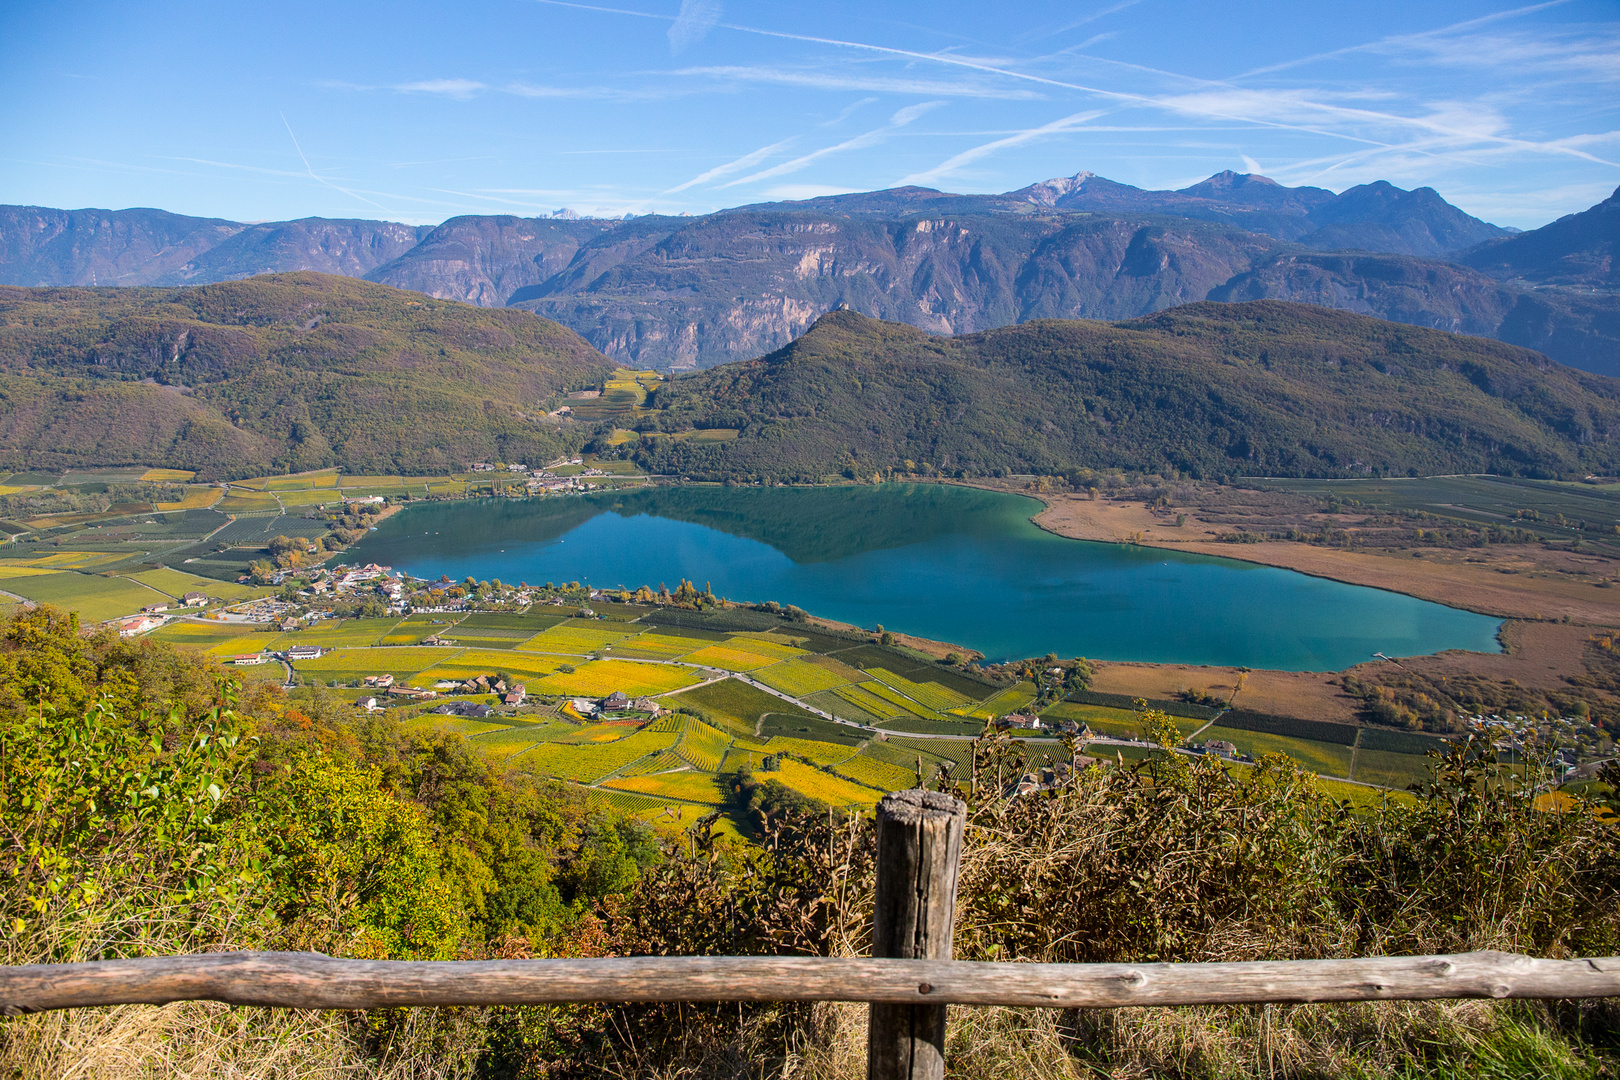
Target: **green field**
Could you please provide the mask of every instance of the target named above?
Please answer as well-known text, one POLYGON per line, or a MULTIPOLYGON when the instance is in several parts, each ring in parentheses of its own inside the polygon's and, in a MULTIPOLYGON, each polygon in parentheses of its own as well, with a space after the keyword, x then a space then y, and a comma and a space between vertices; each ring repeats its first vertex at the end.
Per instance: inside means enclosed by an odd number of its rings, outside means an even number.
POLYGON ((866 673, 926 708, 939 712, 965 707, 973 704, 968 698, 936 683, 930 682, 916 683, 883 668, 870 668, 866 673))
POLYGON ((846 685, 860 678, 861 673, 851 671, 852 678, 847 678, 834 669, 822 663, 813 662, 824 658, 814 658, 789 660, 760 669, 752 673, 752 677, 769 686, 800 698, 846 685))
POLYGON ((53 572, 16 576, 18 570, 26 568, 7 568, 10 572, 0 579, 0 588, 39 603, 50 604, 77 612, 84 623, 100 622, 137 613, 142 607, 167 601, 168 597, 136 582, 121 578, 76 573, 71 571, 53 572))
POLYGON ((1355 770, 1350 779, 1365 783, 1404 790, 1408 785, 1430 780, 1429 759, 1425 756, 1412 755, 1365 749, 1356 749, 1355 754, 1355 770))
POLYGON ((688 638, 673 637, 654 633, 646 633, 631 637, 626 637, 612 644, 613 655, 639 659, 672 660, 691 652, 699 644, 688 638))
POLYGON ((767 712, 781 712, 791 714, 793 707, 787 702, 733 679, 727 679, 681 693, 667 700, 669 705, 697 707, 720 726, 739 735, 752 736, 762 715, 767 712))
POLYGON ((1264 754, 1278 753, 1287 755, 1309 770, 1327 776, 1349 778, 1351 751, 1350 747, 1314 741, 1216 726, 1212 726, 1203 730, 1196 739, 1200 743, 1213 739, 1230 741, 1239 751, 1257 758, 1264 754))
POLYGON ((213 598, 234 601, 267 593, 271 590, 205 578, 170 568, 160 568, 122 575, 164 593, 178 601, 187 592, 202 592, 213 598))
POLYGON ((519 646, 526 651, 581 655, 598 650, 605 645, 610 645, 626 636, 627 631, 612 624, 602 624, 588 625, 569 622, 553 627, 533 636, 519 646))

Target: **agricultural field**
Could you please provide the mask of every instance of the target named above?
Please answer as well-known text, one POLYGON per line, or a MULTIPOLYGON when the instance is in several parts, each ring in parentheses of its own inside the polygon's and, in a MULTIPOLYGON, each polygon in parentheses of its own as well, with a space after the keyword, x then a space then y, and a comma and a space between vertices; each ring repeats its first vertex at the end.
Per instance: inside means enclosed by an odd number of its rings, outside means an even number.
POLYGON ((915 770, 867 756, 864 751, 860 754, 837 763, 834 767, 838 773, 858 783, 883 791, 894 791, 907 789, 916 786, 915 770))
POLYGON ((571 673, 556 672, 529 689, 535 693, 603 697, 615 691, 622 691, 632 697, 667 693, 699 681, 697 676, 686 669, 670 665, 608 659, 586 662, 571 673))
MULTIPOLYGON (((665 799, 602 788, 583 789, 588 800, 621 813, 644 820, 658 830, 679 832, 691 827, 701 818, 714 812, 714 805, 700 805, 685 803, 673 803, 665 799)), ((723 834, 735 837, 740 835, 727 819, 722 818, 715 823, 715 829, 723 834)))
POLYGON ((914 716, 907 707, 889 698, 873 692, 867 687, 883 685, 873 682, 865 684, 841 687, 832 692, 835 696, 862 711, 877 718, 882 722, 914 716))
MULTIPOLYGON (((564 662, 564 658, 524 654, 516 651, 480 649, 449 649, 450 657, 424 669, 412 680, 414 685, 431 686, 435 681, 446 680, 462 681, 502 673, 517 679, 539 680, 555 672, 560 664, 564 662)), ((531 683, 530 692, 538 692, 531 683)), ((417 646, 424 651, 432 648, 417 646)))
POLYGON ((803 698, 815 693, 834 689, 860 679, 860 672, 852 672, 855 678, 844 678, 840 673, 826 665, 813 662, 815 658, 788 660, 753 672, 751 676, 766 685, 797 697, 803 698))
POLYGON ((452 620, 442 615, 417 615, 408 617, 394 625, 390 630, 379 638, 378 644, 383 646, 415 644, 427 637, 437 635, 451 637, 452 620))
POLYGON ((234 485, 215 508, 223 512, 234 514, 263 512, 264 513, 277 512, 281 511, 281 504, 273 494, 244 490, 234 485))
POLYGON ((880 726, 885 722, 883 718, 858 707, 834 691, 825 691, 805 698, 806 703, 838 718, 869 726, 880 726))
POLYGON ((623 777, 653 774, 691 768, 690 764, 673 751, 663 751, 654 755, 640 759, 621 769, 616 776, 623 777))
POLYGON ((726 679, 684 692, 668 700, 669 704, 695 707, 704 712, 712 721, 738 735, 752 737, 762 715, 768 712, 778 712, 794 716, 793 705, 763 691, 733 679, 726 679))
POLYGON ((756 774, 763 779, 777 780, 793 790, 831 806, 858 806, 869 809, 881 798, 882 792, 791 759, 781 760, 779 769, 775 772, 756 774))
POLYGON ((675 753, 682 759, 697 769, 708 772, 718 772, 732 741, 731 736, 695 719, 687 718, 685 728, 675 748, 675 753))
POLYGON ((995 694, 977 705, 961 710, 963 716, 976 719, 988 719, 1021 711, 1034 701, 1036 696, 1036 689, 1033 683, 1020 682, 995 694))
MULTIPOLYGON (((258 626, 208 621, 174 621, 150 633, 148 637, 180 646, 207 649, 223 646, 249 638, 265 638, 258 626)), ((251 651, 252 646, 229 650, 233 652, 251 651)))
POLYGON ((631 792, 661 798, 713 805, 719 805, 725 800, 715 774, 688 769, 683 771, 641 776, 617 777, 605 782, 603 787, 619 791, 631 792))
POLYGON ((460 735, 466 738, 509 729, 508 725, 470 718, 433 715, 429 714, 411 717, 399 723, 401 731, 410 734, 422 734, 436 731, 460 735))
POLYGON ((345 619, 321 621, 306 629, 283 634, 276 639, 275 648, 281 650, 301 645, 325 648, 362 648, 374 645, 397 624, 398 619, 345 619))
MULTIPOLYGON (((213 656, 224 659, 239 655, 266 652, 274 635, 261 633, 249 633, 210 645, 204 651, 213 656)), ((279 674, 281 670, 278 664, 274 670, 279 674)))
POLYGON ((213 598, 234 601, 245 599, 272 591, 202 577, 165 567, 121 575, 139 582, 178 600, 187 592, 202 592, 213 598))
POLYGON ((1404 790, 1411 784, 1424 782, 1430 779, 1430 760, 1425 756, 1402 754, 1378 750, 1356 749, 1354 773, 1348 778, 1363 783, 1404 790))
POLYGON ((626 636, 628 632, 622 629, 572 623, 564 623, 536 634, 517 646, 525 651, 575 655, 583 655, 614 643, 626 636))
POLYGON ((38 603, 46 603, 78 612, 83 623, 95 623, 133 614, 145 606, 166 601, 168 597, 138 583, 121 578, 83 574, 70 571, 34 571, 31 567, 0 567, 0 588, 38 603))
POLYGON ((883 668, 871 668, 866 673, 926 708, 939 712, 966 707, 973 703, 968 698, 936 683, 930 682, 913 682, 883 668))
POLYGON ((457 650, 449 648, 415 646, 410 647, 340 648, 312 660, 301 660, 294 663, 295 671, 303 673, 350 672, 358 671, 367 674, 393 674, 398 679, 404 679, 438 662, 446 660, 455 655, 457 650))
POLYGON ((782 736, 773 736, 767 741, 768 752, 797 754, 818 765, 839 763, 853 757, 857 751, 855 745, 841 745, 818 740, 804 739, 782 736))
POLYGON ((676 736, 660 733, 640 732, 609 742, 584 744, 556 742, 540 742, 523 753, 525 766, 547 774, 588 784, 596 783, 641 758, 668 750, 675 742, 676 736))
POLYGON ((47 553, 36 551, 32 555, 1 560, 4 564, 56 570, 86 570, 99 568, 124 559, 126 555, 122 552, 53 551, 47 553))
POLYGON ((616 656, 655 660, 672 660, 690 653, 698 645, 692 639, 668 636, 659 633, 649 632, 615 642, 611 649, 616 656))
POLYGON ((773 712, 765 714, 760 726, 761 736, 800 739, 853 747, 871 737, 871 732, 806 714, 773 712))
POLYGON ((1263 754, 1278 753, 1287 755, 1309 770, 1326 776, 1350 778, 1351 747, 1303 739, 1215 726, 1203 730, 1196 740, 1201 743, 1213 739, 1230 741, 1241 752, 1257 758, 1263 754))
POLYGON ((733 672, 750 672, 779 662, 777 658, 734 646, 737 639, 724 643, 718 643, 693 651, 684 657, 685 662, 733 672))

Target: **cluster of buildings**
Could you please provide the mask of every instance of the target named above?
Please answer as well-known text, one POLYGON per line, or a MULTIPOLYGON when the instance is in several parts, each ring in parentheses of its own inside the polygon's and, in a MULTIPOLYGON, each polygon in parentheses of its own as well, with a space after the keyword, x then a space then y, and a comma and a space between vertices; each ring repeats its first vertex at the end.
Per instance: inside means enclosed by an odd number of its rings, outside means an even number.
POLYGON ((583 719, 600 719, 609 718, 611 714, 617 714, 629 711, 644 713, 655 719, 664 713, 662 708, 651 696, 632 699, 622 691, 616 691, 601 699, 575 698, 567 702, 565 710, 583 719))
POLYGON ((1462 718, 1464 725, 1472 732, 1490 741, 1497 751, 1509 752, 1527 759, 1547 761, 1566 772, 1572 771, 1584 761, 1612 755, 1615 749, 1613 740, 1588 718, 1574 717, 1535 717, 1516 715, 1479 714, 1462 718))

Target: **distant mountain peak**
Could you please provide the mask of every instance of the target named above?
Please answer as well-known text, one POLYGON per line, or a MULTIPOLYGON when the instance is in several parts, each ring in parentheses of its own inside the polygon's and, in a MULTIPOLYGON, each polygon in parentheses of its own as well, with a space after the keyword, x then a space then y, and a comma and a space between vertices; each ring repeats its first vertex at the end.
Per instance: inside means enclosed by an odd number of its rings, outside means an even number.
POLYGON ((1261 174, 1239 173, 1232 170, 1223 170, 1192 186, 1178 190, 1182 194, 1202 194, 1215 191, 1226 192, 1252 184, 1277 188, 1282 186, 1276 181, 1261 174))

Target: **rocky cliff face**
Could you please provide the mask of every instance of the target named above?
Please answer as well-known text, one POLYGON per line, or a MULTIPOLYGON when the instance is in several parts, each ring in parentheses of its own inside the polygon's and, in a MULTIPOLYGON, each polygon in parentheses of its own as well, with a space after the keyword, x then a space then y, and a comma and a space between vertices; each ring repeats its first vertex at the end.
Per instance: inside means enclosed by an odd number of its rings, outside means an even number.
POLYGON ((641 365, 687 369, 768 352, 792 340, 823 312, 842 307, 942 334, 960 334, 1042 317, 1126 318, 1197 299, 1281 246, 1269 237, 1194 221, 1116 218, 972 216, 888 221, 757 210, 692 220, 646 246, 611 243, 617 232, 582 248, 567 273, 513 294, 510 303, 564 323, 612 356, 641 365))
POLYGON ((279 272, 306 271, 360 277, 416 247, 430 228, 369 220, 308 218, 291 221, 250 225, 155 282, 162 285, 203 284, 279 272))
POLYGON ((60 285, 140 285, 153 283, 234 236, 245 227, 235 222, 182 216, 155 209, 104 210, 95 209, 65 210, 27 206, 0 206, 0 284, 31 286, 60 285))

